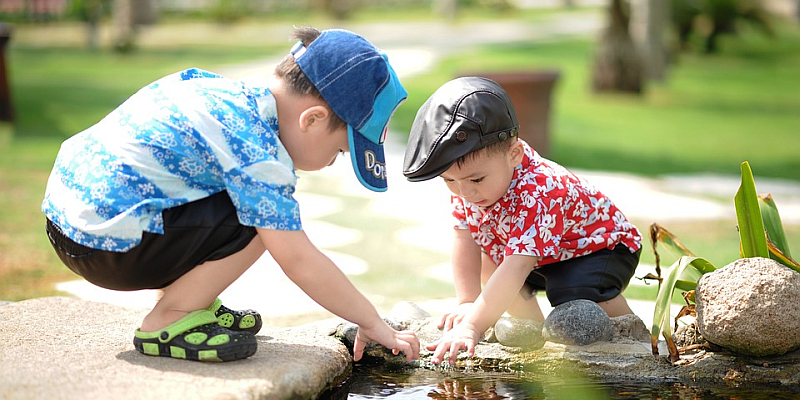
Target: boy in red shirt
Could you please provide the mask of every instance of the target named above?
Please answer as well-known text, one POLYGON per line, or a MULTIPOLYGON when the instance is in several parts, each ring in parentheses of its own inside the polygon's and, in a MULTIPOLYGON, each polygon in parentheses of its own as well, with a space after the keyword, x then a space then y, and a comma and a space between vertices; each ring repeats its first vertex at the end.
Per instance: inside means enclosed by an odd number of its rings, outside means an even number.
POLYGON ((423 181, 440 176, 452 193, 453 214, 457 220, 452 260, 455 287, 459 305, 455 311, 443 315, 440 324, 446 331, 441 340, 428 346, 434 353, 432 361, 439 364, 447 352, 453 364, 459 351, 464 350, 471 356, 482 334, 506 312, 513 316, 543 321, 544 317, 534 295, 536 291, 544 289, 552 306, 579 299, 593 300, 612 317, 632 313, 622 294, 637 266, 641 247, 641 235, 609 198, 585 181, 558 164, 542 157, 518 137, 519 125, 509 95, 495 82, 479 76, 454 79, 440 87, 420 109, 413 124, 404 161, 404 175, 411 181, 423 181))

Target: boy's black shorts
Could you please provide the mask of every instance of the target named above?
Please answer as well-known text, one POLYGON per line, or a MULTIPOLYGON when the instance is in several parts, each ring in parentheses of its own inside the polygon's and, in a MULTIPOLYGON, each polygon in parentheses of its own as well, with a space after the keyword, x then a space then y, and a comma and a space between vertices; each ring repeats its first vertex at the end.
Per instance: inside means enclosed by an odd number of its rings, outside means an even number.
POLYGON ((59 227, 48 220, 46 228, 51 244, 64 264, 71 270, 97 286, 115 290, 132 290, 164 288, 195 267, 207 261, 222 259, 238 252, 247 246, 257 234, 255 228, 242 225, 239 221, 234 207, 226 191, 211 196, 163 211, 164 235, 144 232, 140 244, 126 252, 112 252, 90 248, 76 243, 64 235, 59 227))
POLYGON ((531 291, 545 290, 548 299, 553 307, 572 300, 585 299, 597 302, 610 300, 621 294, 628 284, 634 273, 639 261, 641 249, 632 254, 625 245, 619 244, 612 250, 605 249, 588 255, 546 265, 535 269, 530 273, 522 290, 523 295, 530 295, 531 291))

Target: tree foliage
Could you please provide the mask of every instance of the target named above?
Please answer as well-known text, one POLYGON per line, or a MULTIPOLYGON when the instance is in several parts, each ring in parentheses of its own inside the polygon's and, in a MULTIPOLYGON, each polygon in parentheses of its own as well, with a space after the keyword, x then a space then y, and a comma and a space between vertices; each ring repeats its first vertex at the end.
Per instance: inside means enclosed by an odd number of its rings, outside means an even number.
POLYGON ((743 23, 747 23, 769 35, 773 35, 770 13, 764 8, 762 1, 756 0, 672 0, 672 19, 678 34, 679 44, 682 50, 688 49, 692 36, 698 36, 702 39, 704 52, 709 53, 715 53, 719 50, 718 40, 721 35, 734 35, 738 33, 743 23))

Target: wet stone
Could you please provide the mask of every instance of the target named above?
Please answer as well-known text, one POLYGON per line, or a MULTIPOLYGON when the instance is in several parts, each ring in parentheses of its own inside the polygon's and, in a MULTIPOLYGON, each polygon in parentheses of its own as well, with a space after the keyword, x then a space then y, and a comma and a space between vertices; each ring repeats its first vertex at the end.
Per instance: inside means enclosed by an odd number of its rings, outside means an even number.
POLYGON ((494 336, 501 345, 512 347, 518 347, 527 350, 535 350, 544 346, 545 341, 542 332, 543 322, 530 319, 525 319, 513 317, 501 317, 494 326, 494 336))
MULTIPOLYGON (((403 354, 394 355, 390 350, 375 342, 369 342, 365 347, 363 357, 367 359, 377 360, 390 365, 406 365, 406 360, 403 354)), ((358 325, 348 322, 343 322, 336 326, 330 333, 330 335, 342 342, 346 346, 349 351, 352 351, 358 330, 358 325)), ((383 319, 389 326, 396 330, 407 330, 409 326, 409 321, 401 321, 390 316, 383 319)))
POLYGON ((570 345, 586 345, 600 341, 610 341, 612 332, 612 326, 610 318, 600 306, 589 300, 574 300, 556 306, 547 317, 544 324, 544 338, 548 341, 570 345))

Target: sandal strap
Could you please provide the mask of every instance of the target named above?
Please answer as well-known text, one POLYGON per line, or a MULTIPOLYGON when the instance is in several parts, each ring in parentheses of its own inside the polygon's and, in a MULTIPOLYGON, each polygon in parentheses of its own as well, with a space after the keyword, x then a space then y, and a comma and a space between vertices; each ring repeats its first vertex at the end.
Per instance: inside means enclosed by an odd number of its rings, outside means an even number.
POLYGON ((207 308, 207 310, 215 314, 222 306, 222 301, 220 298, 216 298, 212 304, 207 308))
POLYGON ((198 310, 192 312, 165 328, 158 331, 148 332, 143 332, 138 329, 135 333, 136 337, 143 339, 152 339, 157 338, 162 343, 166 343, 170 341, 175 337, 184 333, 191 329, 212 323, 217 323, 217 318, 214 313, 207 310, 198 310))

